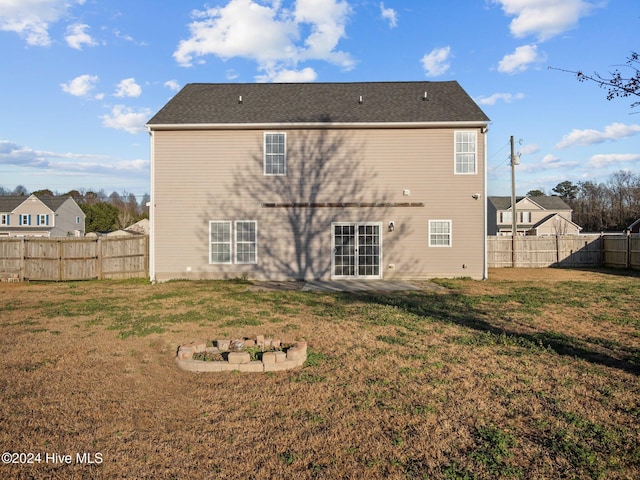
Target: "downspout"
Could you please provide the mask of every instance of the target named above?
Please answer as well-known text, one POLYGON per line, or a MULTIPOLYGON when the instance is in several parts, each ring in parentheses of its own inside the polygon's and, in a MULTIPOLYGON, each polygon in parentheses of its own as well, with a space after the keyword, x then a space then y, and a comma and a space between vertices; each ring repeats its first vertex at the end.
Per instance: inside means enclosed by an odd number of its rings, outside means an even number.
POLYGON ((150 138, 150 200, 148 204, 149 210, 149 223, 150 227, 149 238, 149 276, 151 282, 156 282, 155 249, 155 142, 154 133, 151 127, 147 126, 150 138))
POLYGON ((486 125, 481 131, 481 133, 484 129, 484 172, 483 199, 484 203, 483 210, 483 229, 484 233, 483 238, 484 245, 483 252, 483 280, 488 280, 488 256, 487 252, 488 248, 487 229, 488 212, 487 181, 488 162, 487 158, 488 146, 487 147, 488 139, 488 128, 486 125))

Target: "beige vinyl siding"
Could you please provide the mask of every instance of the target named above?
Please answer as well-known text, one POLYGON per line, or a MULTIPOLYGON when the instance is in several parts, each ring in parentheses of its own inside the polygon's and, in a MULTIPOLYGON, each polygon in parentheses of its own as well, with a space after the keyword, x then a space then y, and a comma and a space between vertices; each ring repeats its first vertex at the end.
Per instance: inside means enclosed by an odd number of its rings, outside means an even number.
POLYGON ((263 133, 271 129, 175 131, 156 130, 153 135, 154 167, 153 214, 156 279, 233 277, 245 274, 257 278, 285 279, 292 278, 331 278, 331 222, 382 222, 383 278, 418 278, 462 276, 483 278, 484 244, 484 196, 476 201, 471 195, 484 192, 484 136, 477 129, 477 175, 454 175, 454 129, 406 129, 278 130, 287 132, 287 176, 263 175, 263 133), (208 229, 210 220, 254 220, 258 222, 258 265, 232 265, 209 264, 208 229), (428 222, 433 219, 447 219, 452 221, 452 248, 430 248, 428 244, 428 222), (264 208, 262 203, 379 203, 381 207, 264 208), (393 202, 420 204, 425 206, 392 207, 393 202), (396 224, 393 233, 386 230, 390 220, 396 224))

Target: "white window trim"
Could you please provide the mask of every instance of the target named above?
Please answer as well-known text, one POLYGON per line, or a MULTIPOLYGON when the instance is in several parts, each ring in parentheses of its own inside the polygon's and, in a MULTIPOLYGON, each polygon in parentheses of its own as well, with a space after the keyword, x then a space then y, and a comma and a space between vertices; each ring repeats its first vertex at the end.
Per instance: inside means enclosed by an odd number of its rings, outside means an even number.
POLYGON ((473 130, 454 130, 454 175, 478 175, 478 138, 477 131, 473 130), (475 139, 474 152, 474 167, 473 172, 458 172, 458 168, 457 157, 458 153, 457 148, 458 143, 457 140, 457 133, 469 133, 473 134, 475 139))
POLYGON ((273 132, 264 132, 263 137, 263 174, 266 176, 287 176, 287 165, 288 161, 287 154, 287 136, 286 132, 273 132), (267 173, 267 150, 266 145, 267 135, 284 135, 284 173, 267 173))
POLYGON ((233 240, 234 238, 234 253, 233 257, 236 264, 258 264, 258 225, 256 220, 236 220, 234 223, 233 240), (254 223, 254 231, 255 233, 253 242, 240 242, 237 237, 238 231, 237 227, 238 223, 254 223), (253 243, 255 251, 254 254, 254 261, 238 261, 238 243, 244 243, 249 244, 253 243))
MULTIPOLYGON (((231 264, 233 257, 233 239, 232 222, 227 220, 210 220, 209 223, 209 235, 208 239, 209 255, 209 264, 231 264), (225 223, 229 225, 229 261, 227 262, 214 261, 212 257, 212 243, 211 239, 212 229, 212 224, 225 223)), ((222 244, 226 244, 226 242, 216 242, 222 244)))
POLYGON ((452 220, 442 219, 434 219, 429 221, 428 243, 429 247, 440 248, 449 248, 453 246, 452 220), (435 222, 441 222, 448 223, 449 227, 448 237, 449 241, 447 245, 439 244, 432 244, 432 227, 435 222))
POLYGON ((506 210, 508 211, 501 211, 500 214, 499 224, 511 224, 513 219, 511 210, 506 210))
POLYGON ((1 214, 0 217, 0 225, 7 226, 10 224, 9 215, 10 214, 1 214))

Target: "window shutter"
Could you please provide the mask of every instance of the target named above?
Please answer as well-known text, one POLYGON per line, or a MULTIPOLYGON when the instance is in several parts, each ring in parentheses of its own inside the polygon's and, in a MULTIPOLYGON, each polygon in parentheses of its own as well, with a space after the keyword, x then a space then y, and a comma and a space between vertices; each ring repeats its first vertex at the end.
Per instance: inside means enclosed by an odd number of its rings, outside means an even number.
POLYGON ((49 225, 49 215, 48 213, 45 217, 45 221, 47 226, 49 225))
POLYGON ((11 215, 8 214, 6 218, 7 225, 10 225, 10 221, 11 215))
POLYGON ((23 216, 21 215, 19 215, 19 225, 22 225, 23 216))
POLYGON ((28 217, 28 225, 31 225, 31 214, 29 214, 28 217))
POLYGON ((36 215, 36 225, 39 226, 40 224, 40 215, 36 215))

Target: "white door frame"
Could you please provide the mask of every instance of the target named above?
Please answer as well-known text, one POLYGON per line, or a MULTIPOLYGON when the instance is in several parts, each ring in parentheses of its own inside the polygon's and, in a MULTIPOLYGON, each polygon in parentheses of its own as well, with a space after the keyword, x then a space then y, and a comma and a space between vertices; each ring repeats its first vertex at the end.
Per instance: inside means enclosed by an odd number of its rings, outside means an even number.
POLYGON ((383 275, 382 262, 383 255, 382 234, 382 222, 332 222, 331 227, 331 279, 382 279, 383 275), (353 227, 352 240, 354 245, 336 244, 336 227, 353 227), (336 265, 336 254, 343 248, 352 247, 352 252, 341 255, 343 257, 351 257, 347 265, 336 265), (366 232, 366 227, 374 227, 370 233, 366 232), (366 241, 372 241, 368 246, 366 241), (373 260, 368 264, 368 259, 373 260), (377 265, 374 258, 377 257, 377 265))

